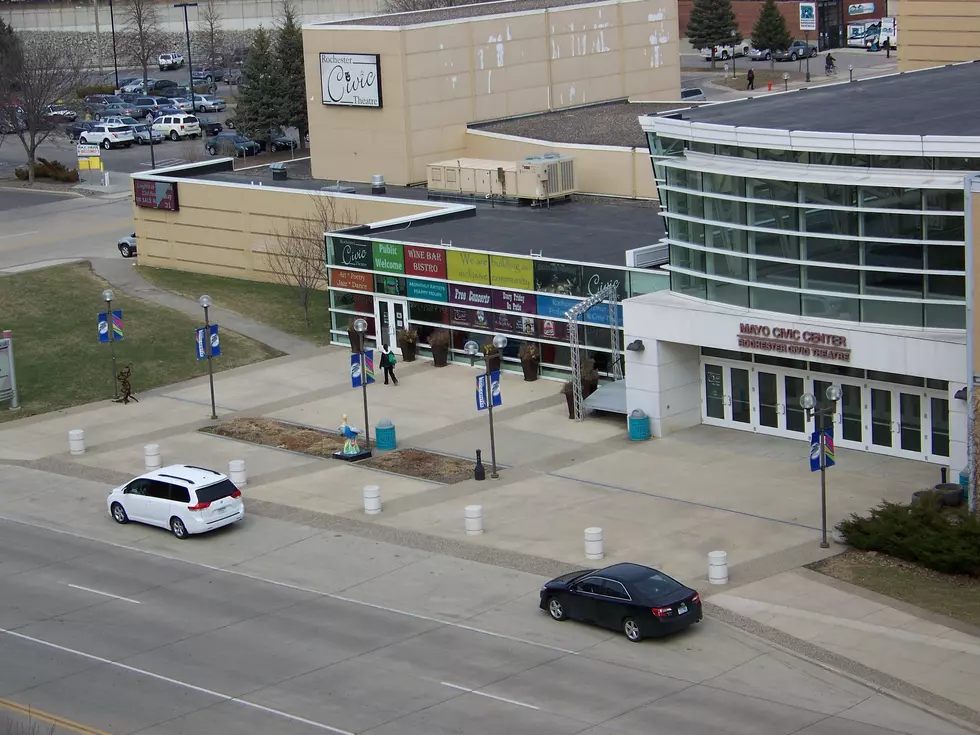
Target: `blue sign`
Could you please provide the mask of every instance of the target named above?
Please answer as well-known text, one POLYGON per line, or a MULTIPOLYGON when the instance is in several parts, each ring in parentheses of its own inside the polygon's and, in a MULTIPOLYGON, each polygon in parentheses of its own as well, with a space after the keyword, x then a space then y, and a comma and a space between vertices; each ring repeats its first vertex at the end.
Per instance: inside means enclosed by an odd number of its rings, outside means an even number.
MULTIPOLYGON (((109 334, 109 322, 107 312, 101 312, 98 316, 98 334, 100 343, 106 343, 110 341, 109 334)), ((112 341, 120 341, 123 339, 122 318, 122 310, 113 310, 112 315, 112 341)))
MULTIPOLYGON (((835 466, 835 454, 833 436, 833 427, 829 427, 823 430, 824 438, 824 468, 835 466)), ((815 431, 811 433, 810 452, 810 467, 812 473, 821 469, 820 460, 820 431, 815 431)))
MULTIPOLYGON (((562 297, 539 295, 537 297, 537 315, 543 317, 564 319, 567 312, 579 304, 581 300, 562 297)), ((587 310, 579 319, 584 322, 588 322, 605 326, 610 326, 609 304, 601 303, 587 310)), ((623 322, 622 305, 617 305, 618 322, 621 327, 623 322)))
POLYGON ((445 303, 448 302, 448 286, 446 282, 417 280, 418 279, 406 279, 407 297, 411 299, 420 299, 445 303))
MULTIPOLYGON (((360 353, 355 353, 350 356, 350 367, 351 383, 353 388, 361 387, 361 357, 360 353)), ((373 350, 368 349, 364 353, 365 371, 368 385, 375 383, 373 350)))
MULTIPOLYGON (((476 402, 478 410, 484 410, 488 408, 487 389, 487 375, 484 373, 476 377, 476 402)), ((491 392, 492 400, 492 406, 495 407, 502 405, 502 398, 500 386, 500 371, 497 370, 490 373, 491 392)))
MULTIPOLYGON (((205 341, 205 327, 195 329, 195 337, 198 361, 199 360, 208 358, 208 347, 205 341)), ((210 356, 215 357, 220 356, 221 352, 220 347, 220 342, 217 323, 210 326, 210 356)))

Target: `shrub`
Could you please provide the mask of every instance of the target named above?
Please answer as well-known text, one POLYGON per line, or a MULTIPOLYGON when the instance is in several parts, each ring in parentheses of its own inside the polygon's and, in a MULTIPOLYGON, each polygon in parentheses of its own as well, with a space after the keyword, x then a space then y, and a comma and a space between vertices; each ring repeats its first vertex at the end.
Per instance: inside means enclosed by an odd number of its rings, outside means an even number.
POLYGON ((531 342, 523 342, 520 346, 518 355, 521 360, 531 361, 539 359, 539 355, 537 345, 531 342))
POLYGON ((418 340, 418 333, 416 329, 409 327, 409 328, 397 330, 397 339, 400 344, 416 344, 418 340))
POLYGON ((437 329, 429 336, 429 343, 430 347, 443 346, 449 346, 451 339, 451 335, 449 331, 444 329, 437 329))
POLYGON ((878 551, 905 560, 920 563, 931 569, 946 573, 980 576, 980 519, 964 510, 944 508, 937 493, 928 493, 915 498, 909 505, 885 502, 863 517, 853 514, 836 526, 848 543, 857 549, 878 551))
POLYGON ((85 98, 86 96, 99 94, 112 95, 115 91, 113 84, 99 84, 97 85, 83 85, 76 88, 75 93, 80 100, 85 98))
MULTIPOLYGON (((38 158, 35 167, 35 179, 49 179, 57 182, 68 183, 75 183, 79 181, 79 175, 77 169, 67 169, 63 164, 58 161, 49 161, 43 158, 38 158)), ((15 175, 18 180, 28 180, 29 174, 27 167, 15 169, 15 175)))

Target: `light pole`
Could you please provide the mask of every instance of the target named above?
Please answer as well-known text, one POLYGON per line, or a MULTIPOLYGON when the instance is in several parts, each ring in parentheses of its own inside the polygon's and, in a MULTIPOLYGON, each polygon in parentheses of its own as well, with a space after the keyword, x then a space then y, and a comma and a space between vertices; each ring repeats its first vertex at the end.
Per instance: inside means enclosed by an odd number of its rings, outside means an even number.
POLYGON ((365 319, 359 318, 354 321, 353 326, 354 330, 359 336, 360 370, 364 412, 365 451, 370 451, 370 438, 368 406, 367 383, 365 341, 368 325, 365 319))
POLYGON ((810 68, 809 66, 810 50, 808 40, 808 32, 805 32, 806 53, 805 62, 806 66, 805 77, 805 82, 810 84, 811 80, 810 68))
POLYGON ((117 56, 116 36, 114 22, 113 1, 109 0, 112 41, 114 69, 115 85, 115 89, 119 91, 118 61, 117 56))
MULTIPOLYGON (((477 342, 470 340, 465 343, 464 352, 472 361, 479 358, 483 358, 485 365, 485 374, 489 423, 491 458, 491 479, 498 479, 495 449, 495 440, 493 414, 493 390, 489 360, 490 355, 481 353, 477 342)), ((492 342, 498 352, 503 350, 508 342, 506 337, 498 334, 494 336, 492 342)))
POLYGON ((788 72, 784 72, 783 74, 784 86, 784 91, 788 91, 788 84, 789 76, 790 76, 788 72))
POLYGON ((833 385, 829 385, 826 390, 825 395, 830 402, 829 406, 817 408, 817 399, 811 392, 804 393, 800 398, 800 405, 805 411, 808 420, 815 418, 819 444, 819 467, 821 474, 821 511, 822 519, 820 548, 829 548, 827 537, 827 510, 826 487, 826 439, 824 431, 824 421, 827 416, 831 416, 836 413, 836 405, 842 394, 840 387, 833 385))
POLYGON ((185 29, 187 48, 187 61, 189 77, 189 88, 193 106, 194 87, 193 82, 193 71, 191 51, 191 44, 189 32, 189 28, 187 10, 190 7, 199 7, 197 2, 190 3, 185 2, 172 5, 176 8, 183 8, 185 23, 185 29))
POLYGON ((736 63, 737 51, 736 47, 740 40, 737 31, 733 29, 730 33, 732 44, 731 43, 732 51, 732 78, 736 79, 736 63))
POLYGON ((849 65, 849 81, 853 83, 853 72, 854 68, 853 65, 849 65))
POLYGON ((116 379, 117 374, 116 367, 116 361, 114 349, 114 327, 112 308, 112 302, 114 295, 112 289, 106 289, 102 292, 102 296, 106 304, 106 313, 108 337, 108 341, 110 346, 111 364, 111 374, 113 387, 114 399, 118 399, 118 385, 116 379))
POLYGON ((210 391, 211 409, 211 420, 217 420, 213 376, 212 351, 212 346, 210 332, 209 309, 212 304, 212 298, 206 294, 199 297, 199 304, 203 308, 205 321, 204 336, 205 347, 208 364, 208 370, 210 391))

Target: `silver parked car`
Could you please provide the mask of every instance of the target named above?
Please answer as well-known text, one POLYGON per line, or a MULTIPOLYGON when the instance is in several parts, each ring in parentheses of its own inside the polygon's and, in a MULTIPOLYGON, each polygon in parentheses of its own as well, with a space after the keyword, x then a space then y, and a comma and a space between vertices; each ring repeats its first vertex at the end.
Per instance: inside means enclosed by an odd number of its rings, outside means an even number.
POLYGON ((122 257, 127 258, 137 256, 136 233, 135 232, 130 235, 122 238, 118 241, 118 248, 122 257))
POLYGON ((206 95, 194 94, 194 102, 195 110, 202 112, 217 112, 225 110, 227 106, 224 99, 211 95, 206 95))

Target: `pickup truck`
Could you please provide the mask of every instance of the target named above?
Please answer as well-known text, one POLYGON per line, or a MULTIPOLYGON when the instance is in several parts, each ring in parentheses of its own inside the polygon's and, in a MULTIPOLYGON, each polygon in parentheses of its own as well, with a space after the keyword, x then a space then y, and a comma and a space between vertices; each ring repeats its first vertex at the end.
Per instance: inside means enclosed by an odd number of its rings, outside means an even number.
POLYGON ((713 54, 715 59, 719 59, 725 61, 732 57, 745 56, 749 53, 751 46, 748 42, 742 42, 735 45, 718 46, 702 48, 699 53, 703 59, 710 60, 713 54))
POLYGON ((184 65, 184 59, 183 55, 175 52, 161 53, 158 58, 158 66, 160 71, 178 69, 184 65))

